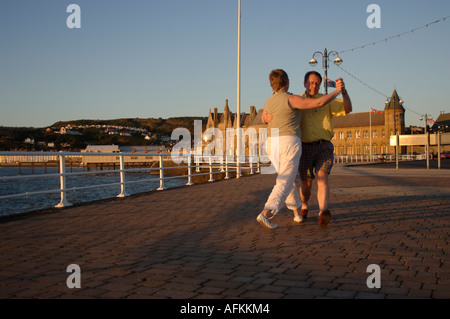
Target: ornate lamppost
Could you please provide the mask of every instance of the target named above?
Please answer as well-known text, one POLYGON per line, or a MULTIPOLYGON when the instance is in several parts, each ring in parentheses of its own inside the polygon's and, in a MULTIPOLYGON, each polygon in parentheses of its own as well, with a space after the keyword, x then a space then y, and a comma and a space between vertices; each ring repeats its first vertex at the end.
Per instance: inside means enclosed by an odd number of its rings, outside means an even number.
POLYGON ((324 78, 323 82, 324 86, 324 93, 327 94, 328 92, 328 81, 327 72, 329 65, 329 58, 332 56, 336 56, 336 57, 333 62, 337 65, 340 65, 343 61, 339 56, 338 52, 336 51, 331 51, 328 53, 326 47, 324 53, 317 51, 314 53, 312 58, 309 62, 309 64, 313 67, 317 65, 318 63, 315 57, 317 55, 321 55, 322 57, 322 67, 324 70, 324 78))

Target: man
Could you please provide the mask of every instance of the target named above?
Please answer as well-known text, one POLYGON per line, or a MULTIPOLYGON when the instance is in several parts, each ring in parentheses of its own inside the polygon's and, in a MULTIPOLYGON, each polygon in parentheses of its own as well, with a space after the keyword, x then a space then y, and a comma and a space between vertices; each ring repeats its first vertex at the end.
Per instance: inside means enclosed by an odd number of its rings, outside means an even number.
MULTIPOLYGON (((331 140, 334 134, 332 122, 332 116, 342 116, 352 112, 352 104, 342 80, 342 100, 334 100, 321 108, 312 110, 302 110, 301 129, 302 151, 299 168, 300 177, 301 181, 300 194, 302 205, 300 213, 303 220, 306 220, 308 213, 308 204, 311 194, 312 182, 317 176, 317 181, 318 189, 317 196, 319 207, 319 225, 327 225, 331 218, 331 214, 328 208, 329 192, 330 194, 328 178, 334 161, 334 148, 331 140)), ((324 95, 318 93, 322 80, 321 76, 318 72, 312 71, 305 74, 304 81, 305 93, 301 94, 302 97, 319 98, 324 95)), ((263 121, 270 122, 272 116, 263 113, 263 121)))

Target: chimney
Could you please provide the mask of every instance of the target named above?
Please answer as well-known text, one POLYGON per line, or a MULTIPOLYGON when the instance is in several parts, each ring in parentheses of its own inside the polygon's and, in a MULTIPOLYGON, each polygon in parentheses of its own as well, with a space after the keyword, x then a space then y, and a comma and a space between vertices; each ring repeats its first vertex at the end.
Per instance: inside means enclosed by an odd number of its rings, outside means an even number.
POLYGON ((257 114, 256 111, 256 107, 254 106, 250 106, 250 121, 249 125, 251 125, 251 124, 254 120, 257 114))

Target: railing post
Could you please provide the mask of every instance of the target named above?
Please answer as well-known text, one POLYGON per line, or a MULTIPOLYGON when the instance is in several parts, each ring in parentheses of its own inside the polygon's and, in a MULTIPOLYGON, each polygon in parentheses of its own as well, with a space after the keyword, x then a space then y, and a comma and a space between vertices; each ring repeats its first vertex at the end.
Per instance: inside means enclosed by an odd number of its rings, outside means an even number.
POLYGON ((222 172, 226 171, 224 169, 223 156, 223 154, 220 158, 220 165, 221 163, 220 170, 222 172))
POLYGON ((225 170, 226 174, 224 179, 228 179, 230 178, 229 175, 228 158, 228 155, 225 155, 225 170))
POLYGON ((256 173, 258 173, 259 175, 260 171, 260 156, 258 153, 257 158, 257 168, 256 173))
POLYGON ((125 174, 124 155, 120 155, 120 171, 121 189, 121 193, 116 197, 122 198, 128 196, 128 195, 125 190, 125 174))
POLYGON ((164 180, 164 174, 163 170, 164 170, 163 160, 163 156, 161 155, 159 155, 160 159, 160 187, 156 190, 164 190, 164 183, 163 178, 164 180))
POLYGON ((192 177, 191 174, 192 176, 191 161, 191 154, 187 155, 188 157, 188 181, 186 185, 193 185, 192 181, 192 177))
POLYGON ((194 154, 194 158, 196 165, 196 172, 201 172, 200 165, 200 161, 202 161, 201 157, 197 155, 194 154))
POLYGON ((71 204, 67 201, 66 196, 66 185, 65 166, 65 155, 61 153, 60 158, 60 182, 61 196, 61 200, 59 204, 54 207, 59 208, 71 206, 71 204))
POLYGON ((249 155, 250 167, 250 175, 253 175, 254 174, 253 167, 254 156, 253 155, 249 155))
POLYGON ((212 156, 210 153, 209 158, 209 164, 210 176, 210 180, 209 178, 208 182, 214 182, 213 175, 212 160, 212 156))

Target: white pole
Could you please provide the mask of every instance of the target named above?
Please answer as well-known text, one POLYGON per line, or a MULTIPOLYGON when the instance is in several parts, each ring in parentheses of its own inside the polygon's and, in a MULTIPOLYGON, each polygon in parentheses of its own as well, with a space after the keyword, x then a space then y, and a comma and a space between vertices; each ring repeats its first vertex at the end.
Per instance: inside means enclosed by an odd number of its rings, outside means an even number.
POLYGON ((241 0, 238 0, 238 47, 237 70, 237 123, 237 160, 237 167, 236 178, 240 178, 240 150, 241 146, 240 121, 240 68, 241 70, 240 63, 240 58, 241 52, 240 48, 241 42, 241 0))
POLYGON ((60 159, 60 182, 61 196, 61 200, 59 204, 54 207, 59 208, 71 206, 71 204, 67 201, 66 196, 66 182, 65 163, 65 155, 61 152, 60 159))
POLYGON ((370 150, 369 155, 370 153, 370 161, 374 160, 373 159, 372 148, 372 138, 371 121, 371 117, 372 111, 371 109, 369 115, 370 121, 369 138, 370 144, 369 142, 370 146, 370 150))
POLYGON ((124 158, 124 154, 120 155, 120 171, 121 189, 121 193, 116 197, 122 198, 128 196, 125 191, 125 171, 124 158))

